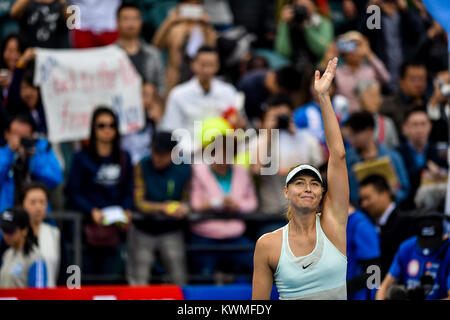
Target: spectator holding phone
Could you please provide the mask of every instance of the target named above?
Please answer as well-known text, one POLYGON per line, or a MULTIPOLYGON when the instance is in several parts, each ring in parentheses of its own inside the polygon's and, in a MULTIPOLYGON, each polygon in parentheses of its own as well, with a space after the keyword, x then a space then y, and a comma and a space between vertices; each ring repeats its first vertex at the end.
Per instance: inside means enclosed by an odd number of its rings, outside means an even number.
POLYGON ((155 33, 152 43, 157 47, 168 51, 168 63, 166 71, 166 83, 167 93, 176 85, 184 81, 188 80, 191 75, 189 65, 192 58, 194 58, 199 48, 203 46, 215 46, 217 34, 209 21, 209 17, 199 0, 182 0, 176 7, 172 9, 166 18, 155 33))
POLYGON ((48 141, 44 139, 34 139, 34 133, 31 119, 25 115, 19 115, 12 117, 5 132, 6 145, 0 147, 0 212, 19 203, 20 199, 20 194, 25 183, 31 181, 38 181, 44 183, 48 188, 52 189, 59 185, 63 180, 63 175, 61 167, 48 141))
POLYGON ((377 80, 381 83, 384 84, 390 81, 390 75, 384 64, 372 51, 368 41, 361 33, 354 31, 350 31, 338 37, 337 45, 337 49, 344 60, 344 64, 338 67, 336 74, 337 93, 346 97, 349 101, 349 113, 361 110, 358 100, 355 94, 355 89, 358 83, 363 80, 377 80))
POLYGON ((17 63, 23 53, 24 48, 19 38, 18 34, 12 34, 8 35, 3 41, 0 51, 0 82, 1 90, 0 95, 2 99, 3 106, 6 106, 8 95, 9 88, 12 80, 12 76, 17 63))

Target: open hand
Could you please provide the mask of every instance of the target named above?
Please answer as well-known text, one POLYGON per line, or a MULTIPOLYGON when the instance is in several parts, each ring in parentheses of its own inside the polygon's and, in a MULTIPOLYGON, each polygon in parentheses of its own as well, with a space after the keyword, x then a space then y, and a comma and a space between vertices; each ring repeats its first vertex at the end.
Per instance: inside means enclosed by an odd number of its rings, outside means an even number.
POLYGON ((336 57, 331 60, 329 60, 327 67, 322 77, 320 77, 320 73, 317 69, 315 72, 315 77, 314 88, 318 95, 325 95, 329 93, 329 90, 336 72, 338 59, 337 57, 336 57))

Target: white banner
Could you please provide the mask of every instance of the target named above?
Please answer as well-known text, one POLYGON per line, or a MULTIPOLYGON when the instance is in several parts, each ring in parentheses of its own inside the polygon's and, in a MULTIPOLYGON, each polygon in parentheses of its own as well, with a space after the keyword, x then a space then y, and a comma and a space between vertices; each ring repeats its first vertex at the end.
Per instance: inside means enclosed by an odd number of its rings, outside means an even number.
POLYGON ((124 51, 113 44, 105 47, 89 49, 77 49, 59 50, 37 49, 36 65, 34 83, 39 86, 44 107, 48 130, 48 139, 54 143, 81 140, 89 137, 91 116, 95 108, 100 105, 111 107, 118 116, 120 125, 120 133, 125 134, 138 130, 144 126, 144 117, 141 90, 142 80, 124 51))

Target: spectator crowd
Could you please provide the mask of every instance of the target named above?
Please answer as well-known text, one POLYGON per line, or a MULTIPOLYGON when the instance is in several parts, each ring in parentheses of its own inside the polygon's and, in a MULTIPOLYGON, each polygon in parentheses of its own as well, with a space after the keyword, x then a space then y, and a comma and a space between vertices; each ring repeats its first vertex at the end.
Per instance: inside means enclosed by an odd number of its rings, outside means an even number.
POLYGON ((126 283, 130 285, 250 282, 253 265, 253 246, 260 235, 284 226, 287 203, 283 189, 288 170, 299 163, 309 163, 325 173, 328 156, 319 104, 313 89, 314 70, 323 71, 330 58, 340 58, 331 93, 332 103, 344 137, 351 203, 347 229, 347 290, 349 299, 441 299, 450 297, 450 243, 444 210, 447 190, 450 101, 450 83, 447 33, 430 15, 420 0, 0 0, 0 255, 0 288, 21 287, 53 287, 66 284, 66 268, 71 262, 72 230, 60 221, 46 215, 56 212, 76 211, 82 222, 82 282, 88 284, 126 283), (78 50, 113 45, 124 51, 142 80, 142 105, 146 124, 134 133, 120 134, 120 117, 107 105, 98 105, 91 115, 89 136, 85 140, 54 143, 49 140, 45 104, 34 80, 36 48, 78 50), (214 162, 174 163, 173 150, 181 150, 183 160, 208 151, 214 158, 214 162), (378 5, 382 27, 369 30, 367 6, 378 5), (374 266, 380 270, 380 288, 368 288, 369 269, 374 266), (69 28, 70 5, 79 6, 81 20, 76 29, 69 28), (107 210, 118 210, 123 216, 122 223, 106 223, 107 210), (190 138, 171 134, 178 128, 190 133, 190 138), (202 136, 196 136, 193 125, 201 122, 202 136), (277 167, 271 175, 262 173, 271 166, 277 167), (248 137, 237 134, 254 129, 248 137), (214 128, 214 138, 204 134, 214 128))

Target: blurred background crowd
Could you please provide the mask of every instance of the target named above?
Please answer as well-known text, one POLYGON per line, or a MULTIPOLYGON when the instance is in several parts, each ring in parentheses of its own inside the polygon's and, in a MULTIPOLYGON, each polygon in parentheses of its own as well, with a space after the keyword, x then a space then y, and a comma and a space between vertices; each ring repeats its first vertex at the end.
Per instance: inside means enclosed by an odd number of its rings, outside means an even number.
MULTIPOLYGON (((443 28, 430 16, 421 0, 116 0, 0 0, 0 209, 2 213, 0 287, 53 286, 66 284, 66 267, 73 263, 74 233, 69 220, 56 218, 72 211, 81 218, 82 284, 118 284, 141 285, 157 283, 193 284, 198 283, 250 283, 253 264, 253 247, 258 237, 284 225, 287 202, 282 191, 288 169, 300 163, 310 163, 326 174, 327 152, 320 110, 312 85, 314 70, 324 71, 329 58, 340 57, 331 95, 344 138, 349 176, 351 205, 347 232, 348 292, 350 299, 375 299, 375 292, 366 288, 367 266, 379 265, 384 282, 376 297, 384 299, 390 286, 403 283, 407 292, 424 285, 423 275, 431 276, 432 282, 427 298, 447 298, 450 287, 450 247, 444 224, 444 209, 447 190, 450 93, 448 38, 443 28), (123 48, 142 80, 142 98, 146 122, 141 130, 121 136, 118 116, 107 106, 98 106, 92 115, 89 139, 55 144, 47 140, 47 123, 40 88, 33 83, 36 48, 77 50, 112 45, 123 48), (202 121, 203 128, 216 128, 228 143, 215 153, 226 158, 229 145, 236 145, 235 164, 174 164, 170 156, 177 143, 171 140, 173 130, 183 128, 193 133, 193 121, 202 121), (239 149, 245 143, 272 151, 279 162, 279 171, 269 176, 260 172, 271 163, 239 149), (279 129, 278 150, 272 148, 272 135, 255 135, 246 140, 228 136, 227 129, 279 129), (127 218, 126 223, 105 225, 102 209, 113 206, 122 208, 127 218), (69 30, 66 21, 72 18, 65 8, 76 4, 81 12, 79 28, 69 30), (379 7, 380 28, 368 28, 372 14, 366 9, 373 4, 379 7)), ((188 141, 179 141, 184 153, 196 153, 188 141)), ((204 150, 211 141, 203 137, 199 148, 204 150)))

